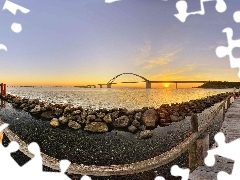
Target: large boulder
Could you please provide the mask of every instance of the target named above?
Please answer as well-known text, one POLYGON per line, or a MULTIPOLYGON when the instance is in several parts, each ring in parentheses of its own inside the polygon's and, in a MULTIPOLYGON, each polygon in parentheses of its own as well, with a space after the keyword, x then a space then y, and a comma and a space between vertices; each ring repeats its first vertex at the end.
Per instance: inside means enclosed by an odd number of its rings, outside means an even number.
POLYGON ((108 127, 106 123, 104 122, 92 122, 88 124, 87 123, 84 129, 85 131, 96 132, 106 132, 108 131, 108 127))
POLYGON ((128 117, 124 115, 125 116, 122 116, 118 118, 113 120, 112 125, 115 127, 124 127, 128 126, 128 125, 130 121, 128 117))
POLYGON ((81 128, 81 125, 78 123, 72 120, 69 120, 68 125, 70 128, 77 130, 81 128))
POLYGON ((21 98, 17 97, 13 99, 13 103, 18 104, 22 103, 21 102, 21 98))
POLYGON ((40 105, 36 105, 33 109, 30 110, 30 113, 33 114, 37 114, 41 112, 41 108, 40 105))
POLYGON ((142 116, 142 120, 143 124, 147 126, 148 127, 155 127, 155 125, 159 118, 158 113, 153 109, 149 109, 145 111, 142 116))
POLYGON ((46 111, 42 113, 41 116, 42 118, 47 119, 49 120, 53 118, 52 111, 46 111))

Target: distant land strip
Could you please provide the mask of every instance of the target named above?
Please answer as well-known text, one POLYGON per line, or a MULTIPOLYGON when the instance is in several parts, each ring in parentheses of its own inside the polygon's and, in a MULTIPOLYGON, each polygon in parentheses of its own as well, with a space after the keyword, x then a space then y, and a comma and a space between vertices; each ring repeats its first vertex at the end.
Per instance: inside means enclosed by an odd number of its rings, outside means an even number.
POLYGON ((233 88, 240 88, 240 82, 235 82, 219 81, 209 81, 207 82, 202 85, 197 87, 198 88, 214 89, 218 89, 233 88))

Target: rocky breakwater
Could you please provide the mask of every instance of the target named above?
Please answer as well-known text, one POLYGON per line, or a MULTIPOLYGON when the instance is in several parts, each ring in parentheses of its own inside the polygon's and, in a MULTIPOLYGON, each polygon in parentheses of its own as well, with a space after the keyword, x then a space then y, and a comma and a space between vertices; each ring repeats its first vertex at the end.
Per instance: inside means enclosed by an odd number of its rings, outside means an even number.
POLYGON ((152 137, 153 133, 152 130, 158 126, 166 126, 174 122, 178 122, 182 120, 187 116, 190 116, 194 113, 200 113, 211 106, 227 98, 232 93, 222 93, 204 98, 181 103, 169 104, 163 104, 158 108, 144 107, 140 109, 129 110, 125 108, 101 109, 97 110, 89 109, 85 109, 81 106, 77 107, 72 107, 65 104, 49 104, 43 101, 36 99, 31 99, 23 98, 9 94, 5 95, 1 95, 1 99, 10 103, 15 108, 21 109, 40 119, 40 120, 49 121, 49 124, 54 128, 69 128, 76 131, 81 130, 87 131, 91 133, 102 133, 111 131, 115 129, 129 132, 137 134, 140 139, 152 137))

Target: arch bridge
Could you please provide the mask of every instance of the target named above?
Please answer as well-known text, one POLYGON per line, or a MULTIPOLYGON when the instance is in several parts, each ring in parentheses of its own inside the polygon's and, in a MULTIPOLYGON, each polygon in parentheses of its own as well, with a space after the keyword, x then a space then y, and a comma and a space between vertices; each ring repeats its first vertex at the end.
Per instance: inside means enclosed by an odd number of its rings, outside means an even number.
MULTIPOLYGON (((176 85, 176 90, 178 87, 178 83, 205 83, 209 81, 193 81, 195 80, 191 81, 153 81, 149 80, 146 78, 140 75, 133 73, 123 73, 119 74, 108 81, 109 82, 105 84, 98 84, 100 87, 101 89, 103 85, 105 85, 108 87, 106 88, 111 88, 112 84, 117 84, 113 82, 119 77, 123 75, 132 75, 140 78, 146 83, 146 87, 147 89, 151 88, 152 83, 175 83, 176 85)), ((137 82, 121 82, 124 83, 139 83, 137 82)))
MULTIPOLYGON (((113 82, 119 77, 123 75, 132 75, 140 78, 144 81, 142 82, 146 82, 146 88, 151 88, 151 84, 149 80, 142 76, 134 73, 121 73, 109 80, 107 84, 98 84, 100 87, 101 89, 103 85, 107 85, 107 88, 111 88, 112 84, 117 84, 113 82)), ((139 83, 137 82, 133 81, 135 82, 121 82, 124 83, 139 83)))

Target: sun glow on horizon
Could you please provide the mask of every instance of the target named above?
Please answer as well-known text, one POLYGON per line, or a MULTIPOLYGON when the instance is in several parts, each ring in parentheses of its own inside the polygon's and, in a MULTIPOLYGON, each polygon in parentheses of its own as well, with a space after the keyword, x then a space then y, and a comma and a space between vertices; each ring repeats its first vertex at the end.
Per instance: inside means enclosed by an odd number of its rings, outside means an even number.
POLYGON ((169 83, 165 83, 162 85, 166 88, 167 88, 171 85, 169 83))

